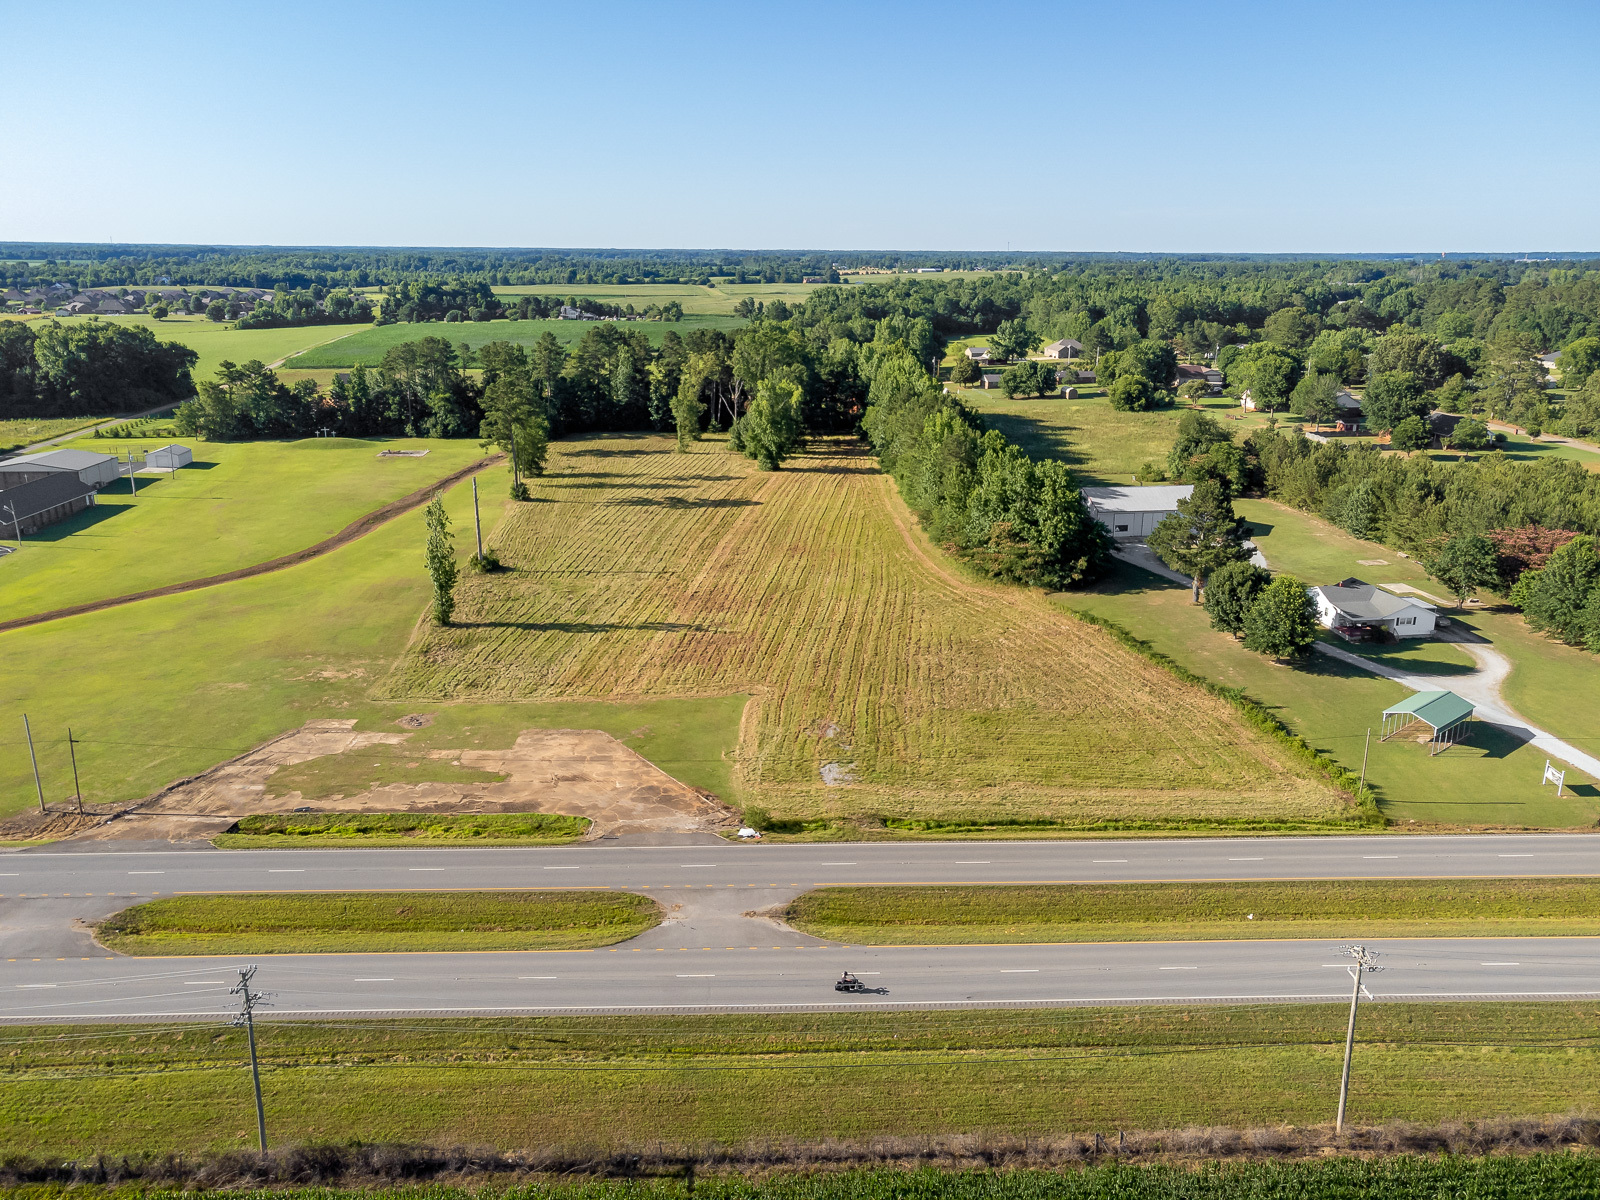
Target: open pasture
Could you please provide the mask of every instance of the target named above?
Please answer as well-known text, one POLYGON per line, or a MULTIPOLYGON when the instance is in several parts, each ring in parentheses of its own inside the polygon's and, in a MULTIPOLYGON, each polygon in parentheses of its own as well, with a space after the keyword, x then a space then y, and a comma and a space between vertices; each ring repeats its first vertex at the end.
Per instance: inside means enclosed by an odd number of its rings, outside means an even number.
MULTIPOLYGON (((1347 1004, 1320 1003, 1051 1009, 448 1019, 421 1015, 389 1020, 275 1020, 267 1009, 256 1028, 269 1137, 275 1145, 397 1142, 594 1152, 612 1147, 766 1145, 844 1138, 907 1139, 988 1131, 1029 1138, 1119 1130, 1328 1125, 1337 1102, 1347 1004)), ((106 1025, 65 1035, 59 1025, 9 1028, 6 1085, 0 1092, 0 1151, 81 1160, 97 1154, 183 1154, 207 1148, 253 1150, 255 1127, 244 1033, 222 1023, 106 1025)), ((1349 1107, 1352 1121, 1476 1122, 1486 1118, 1592 1111, 1600 1101, 1592 1001, 1481 1004, 1385 1002, 1363 1007, 1349 1107)), ((914 1188, 860 1186, 852 1197, 949 1196, 935 1183, 914 1188)), ((1121 1166, 1090 1196, 1144 1197, 1121 1166)), ((1354 1184, 1336 1191, 1240 1190, 1251 1197, 1372 1196, 1354 1184)), ((1509 1195, 1577 1197, 1593 1190, 1550 1188, 1544 1176, 1509 1195)), ((1499 1192, 1430 1188, 1383 1195, 1499 1197, 1499 1192)), ((583 1193, 587 1197, 653 1195, 630 1181, 583 1193)), ((1010 1175, 985 1172, 978 1194, 993 1200, 1010 1175)), ((1215 1197, 1188 1174, 1171 1196, 1215 1197)), ((267 989, 280 965, 267 958, 256 980, 267 989)), ((744 1184, 727 1198, 772 1194, 744 1184)), ((703 1175, 696 1194, 724 1195, 703 1175)), ((1018 1196, 1063 1196, 1042 1186, 1018 1196)))
POLYGON ((87 427, 107 418, 80 416, 53 418, 18 418, 0 419, 0 453, 11 451, 87 427))
POLYGON ((788 819, 1048 819, 1076 826, 1118 821, 1324 821, 1343 811, 1342 797, 1244 724, 1228 704, 1181 683, 1028 591, 974 582, 919 536, 887 478, 853 442, 821 441, 778 473, 764 473, 711 440, 682 455, 660 436, 612 436, 553 444, 550 473, 532 483, 535 502, 510 511, 494 541, 511 573, 462 582, 455 628, 418 627, 418 635, 379 694, 398 700, 555 700, 751 694, 736 761, 742 799, 788 819))
MULTIPOLYGON (((550 332, 563 347, 576 344, 597 322, 546 320, 443 323, 439 322, 406 323, 362 328, 361 332, 295 356, 287 365, 298 371, 379 365, 390 348, 431 336, 476 349, 491 342, 505 341, 530 347, 550 332)), ((669 330, 684 335, 695 329, 735 329, 745 324, 743 320, 730 315, 694 314, 679 322, 649 321, 618 323, 625 329, 644 332, 653 345, 659 345, 669 330)))
MULTIPOLYGON (((196 462, 175 472, 137 475, 137 494, 125 478, 100 493, 95 505, 24 540, 15 552, 0 558, 0 586, 5 594, 4 617, 13 618, 239 569, 311 546, 364 515, 481 459, 487 452, 472 440, 418 439, 369 440, 334 438, 283 442, 219 443, 182 439, 194 452, 196 462), (425 457, 378 458, 386 450, 427 450, 425 457)), ((74 447, 102 453, 150 448, 173 439, 86 438, 72 443, 74 447)))
POLYGON ((115 324, 150 328, 159 340, 179 343, 194 349, 199 357, 191 374, 196 382, 212 378, 223 360, 241 363, 257 360, 270 365, 280 362, 308 348, 339 339, 369 328, 365 325, 327 325, 251 330, 236 329, 230 322, 217 323, 198 315, 171 316, 159 321, 142 313, 121 316, 79 317, 64 318, 69 322, 100 320, 115 324))

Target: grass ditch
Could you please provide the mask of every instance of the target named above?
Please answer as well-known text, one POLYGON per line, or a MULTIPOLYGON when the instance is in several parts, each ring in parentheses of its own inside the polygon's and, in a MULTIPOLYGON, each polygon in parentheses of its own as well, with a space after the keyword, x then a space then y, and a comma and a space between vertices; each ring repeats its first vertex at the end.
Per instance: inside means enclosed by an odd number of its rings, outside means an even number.
MULTIPOLYGON (((1006 1010, 453 1019, 421 1017, 352 1021, 257 1020, 269 1138, 275 1146, 349 1141, 587 1151, 658 1144, 753 1146, 833 1139, 917 1139, 986 1133, 1030 1138, 1095 1131, 1304 1126, 1330 1123, 1336 1103, 1347 1005, 1313 1004, 1006 1010)), ((243 1032, 220 1022, 86 1027, 0 1028, 0 1156, 167 1155, 254 1148, 255 1124, 243 1032)), ((1380 1003, 1363 1008, 1350 1106, 1351 1122, 1469 1122, 1593 1111, 1600 1102, 1600 1002, 1380 1003)), ((272 988, 270 960, 257 981, 272 988)))
POLYGON ((640 934, 660 922, 660 909, 654 901, 636 894, 607 891, 510 891, 502 892, 397 892, 195 895, 160 898, 124 910, 97 925, 96 938, 108 948, 133 956, 257 954, 571 950, 611 945, 640 934))
POLYGON ((212 840, 221 848, 250 849, 361 844, 365 846, 389 848, 459 842, 480 846, 521 846, 566 844, 581 838, 591 824, 587 818, 538 813, 315 813, 263 814, 242 818, 234 829, 212 840))
POLYGON ((1331 881, 1019 885, 835 887, 804 893, 787 907, 788 922, 806 933, 855 945, 967 944, 1379 937, 1522 936, 1600 936, 1600 879, 1335 880, 1331 881))

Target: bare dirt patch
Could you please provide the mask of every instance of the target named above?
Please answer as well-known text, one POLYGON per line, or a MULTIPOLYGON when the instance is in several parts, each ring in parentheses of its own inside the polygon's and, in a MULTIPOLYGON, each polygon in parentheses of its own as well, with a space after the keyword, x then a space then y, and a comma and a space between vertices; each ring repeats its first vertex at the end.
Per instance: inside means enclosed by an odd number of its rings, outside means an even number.
MULTIPOLYGON (((268 781, 280 768, 326 756, 356 752, 375 745, 401 745, 411 732, 356 731, 354 719, 318 719, 199 775, 175 783, 126 810, 118 821, 101 824, 83 835, 88 838, 137 840, 207 838, 225 831, 242 816, 309 809, 321 812, 540 812, 586 817, 592 822, 589 837, 624 833, 712 831, 737 822, 734 813, 710 796, 675 779, 608 734, 593 730, 525 730, 508 750, 420 750, 418 756, 451 758, 467 768, 505 776, 499 781, 393 783, 309 802, 297 790, 274 795, 268 781)), ((432 717, 416 715, 410 719, 431 723, 432 717)))

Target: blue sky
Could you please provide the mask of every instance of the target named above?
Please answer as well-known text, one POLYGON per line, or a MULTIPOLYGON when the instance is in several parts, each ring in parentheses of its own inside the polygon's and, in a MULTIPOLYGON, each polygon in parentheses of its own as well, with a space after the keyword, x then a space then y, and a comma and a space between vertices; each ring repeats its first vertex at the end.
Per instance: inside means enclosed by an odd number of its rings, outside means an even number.
POLYGON ((1324 252, 1600 249, 1600 91, 1590 63, 1600 30, 1600 3, 1270 3, 712 4, 104 3, 62 5, 0 0, 8 115, 0 131, 0 239, 308 244, 1324 252))

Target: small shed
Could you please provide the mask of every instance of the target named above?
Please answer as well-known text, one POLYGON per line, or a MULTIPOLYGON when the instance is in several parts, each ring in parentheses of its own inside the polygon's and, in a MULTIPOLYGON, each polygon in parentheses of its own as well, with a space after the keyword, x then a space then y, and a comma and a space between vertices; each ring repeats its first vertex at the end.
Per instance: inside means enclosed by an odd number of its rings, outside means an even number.
POLYGON ((999 387, 1001 382, 1001 375, 997 373, 984 373, 981 377, 980 384, 983 389, 994 389, 999 387))
POLYGON ((1428 742, 1430 758, 1462 740, 1467 731, 1467 722, 1474 714, 1474 705, 1449 690, 1429 690, 1416 693, 1407 699, 1384 710, 1382 741, 1403 734, 1420 724, 1427 727, 1430 734, 1428 742))
POLYGON ((144 470, 171 470, 190 465, 193 461, 193 455, 190 448, 177 442, 148 451, 146 457, 144 470))
POLYGON ((1062 397, 1065 399, 1074 399, 1079 398, 1079 394, 1077 388, 1070 386, 1063 388, 1062 397))

